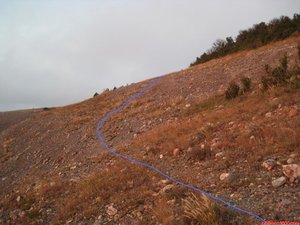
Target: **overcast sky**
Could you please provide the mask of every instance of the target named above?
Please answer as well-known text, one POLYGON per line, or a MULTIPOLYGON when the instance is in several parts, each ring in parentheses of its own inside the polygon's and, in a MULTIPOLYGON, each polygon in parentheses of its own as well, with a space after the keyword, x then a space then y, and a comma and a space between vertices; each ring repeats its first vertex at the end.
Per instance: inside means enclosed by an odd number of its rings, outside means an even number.
POLYGON ((181 0, 42 0, 33 1, 29 0, 0 0, 0 111, 8 110, 69 104, 91 97, 96 91, 100 92, 104 89, 140 81, 150 77, 157 76, 185 68, 198 56, 208 49, 216 39, 237 35, 239 30, 248 28, 255 23, 263 21, 267 22, 273 18, 283 15, 291 16, 300 10, 300 0, 181 0))

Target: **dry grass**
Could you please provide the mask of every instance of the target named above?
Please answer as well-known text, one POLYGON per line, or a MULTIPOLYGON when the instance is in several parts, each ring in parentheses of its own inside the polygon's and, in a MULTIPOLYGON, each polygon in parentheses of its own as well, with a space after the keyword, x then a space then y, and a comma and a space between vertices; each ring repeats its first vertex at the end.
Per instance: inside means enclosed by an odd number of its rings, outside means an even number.
POLYGON ((59 203, 57 206, 59 210, 59 217, 60 221, 64 221, 76 213, 81 212, 82 217, 87 217, 96 216, 99 210, 99 206, 103 206, 113 202, 115 205, 130 206, 136 205, 142 199, 149 195, 149 189, 151 186, 149 177, 147 172, 141 167, 133 165, 129 165, 126 161, 117 165, 113 166, 108 170, 91 175, 75 184, 74 188, 71 192, 64 200, 64 204, 59 203))
POLYGON ((166 199, 158 199, 156 206, 153 208, 153 212, 158 222, 163 225, 173 225, 174 223, 174 215, 172 207, 169 205, 168 204, 166 199))
MULTIPOLYGON (((274 156, 284 158, 289 152, 293 152, 300 147, 300 124, 299 115, 292 117, 288 116, 289 110, 294 107, 299 105, 300 97, 299 92, 294 90, 286 92, 287 87, 277 87, 264 93, 254 88, 253 92, 224 103, 222 107, 216 107, 210 108, 199 113, 192 113, 187 117, 183 114, 178 121, 163 124, 149 131, 138 136, 138 138, 134 139, 131 146, 135 149, 149 149, 148 157, 152 155, 156 156, 162 154, 171 157, 168 159, 172 160, 174 148, 179 148, 181 153, 176 159, 186 163, 185 159, 193 159, 207 165, 214 171, 227 171, 242 166, 244 171, 241 171, 241 175, 250 176, 249 179, 256 173, 261 171, 261 163, 266 158, 274 156), (222 157, 216 159, 215 154, 220 152, 224 153, 222 157), (211 147, 215 138, 219 139, 212 149, 211 147), (271 112, 271 118, 266 117, 267 112, 271 112), (186 151, 190 148, 195 151, 186 151), (277 108, 280 103, 282 108, 277 108), (273 101, 274 97, 278 100, 273 101), (204 149, 200 147, 204 145, 204 149)), ((233 183, 232 187, 245 185, 242 183, 233 183)))
POLYGON ((216 212, 215 213, 215 208, 213 204, 209 198, 202 194, 198 197, 197 197, 193 194, 191 194, 191 196, 187 198, 182 200, 183 201, 183 205, 185 217, 186 217, 192 221, 196 222, 197 224, 214 225, 219 225, 219 224, 216 212))
POLYGON ((1 204, 5 210, 13 211, 16 210, 25 210, 24 217, 14 219, 21 224, 34 224, 34 222, 45 217, 53 224, 62 224, 71 219, 74 221, 86 218, 92 219, 98 216, 100 211, 105 209, 106 205, 113 203, 118 207, 122 207, 123 211, 122 213, 126 214, 126 211, 139 206, 143 198, 143 202, 151 196, 153 187, 149 176, 154 177, 142 167, 128 164, 127 162, 122 161, 104 171, 92 174, 87 177, 72 181, 68 181, 60 179, 44 180, 33 190, 22 190, 19 194, 21 197, 19 202, 16 201, 17 196, 1 201, 1 204), (50 215, 45 214, 43 209, 50 209, 56 214, 50 215))

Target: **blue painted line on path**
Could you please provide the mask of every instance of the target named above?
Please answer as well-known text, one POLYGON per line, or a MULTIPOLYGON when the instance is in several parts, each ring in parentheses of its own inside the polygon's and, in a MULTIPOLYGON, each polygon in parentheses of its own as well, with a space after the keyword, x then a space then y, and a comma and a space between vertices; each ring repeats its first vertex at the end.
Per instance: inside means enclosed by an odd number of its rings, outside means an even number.
POLYGON ((109 118, 109 117, 118 112, 124 108, 134 100, 141 96, 145 91, 160 80, 160 77, 158 77, 153 80, 146 85, 136 94, 130 97, 130 98, 117 108, 113 110, 106 114, 106 116, 101 120, 99 122, 96 129, 98 137, 101 143, 105 150, 113 154, 114 155, 124 159, 132 163, 143 166, 153 171, 170 180, 179 185, 186 187, 195 191, 203 194, 215 200, 220 202, 229 207, 235 210, 246 214, 257 219, 258 220, 262 222, 265 222, 266 220, 258 215, 251 212, 238 207, 228 202, 205 191, 194 186, 180 181, 170 176, 156 168, 148 164, 134 159, 128 156, 119 153, 115 151, 106 144, 102 135, 101 130, 101 129, 104 124, 109 118))

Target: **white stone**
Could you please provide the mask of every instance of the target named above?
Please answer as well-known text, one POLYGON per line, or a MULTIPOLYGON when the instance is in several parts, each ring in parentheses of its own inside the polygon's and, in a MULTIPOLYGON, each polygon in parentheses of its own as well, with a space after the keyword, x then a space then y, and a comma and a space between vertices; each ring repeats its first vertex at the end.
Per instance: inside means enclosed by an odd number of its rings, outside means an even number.
POLYGON ((285 184, 287 179, 285 178, 287 177, 282 176, 284 177, 281 177, 272 181, 272 186, 276 188, 281 186, 285 184))
POLYGON ((229 173, 222 173, 220 176, 220 180, 223 181, 229 181, 231 177, 231 174, 229 173))
POLYGON ((265 116, 266 118, 270 118, 272 115, 272 113, 270 112, 266 113, 265 116))
POLYGON ((216 158, 221 157, 225 156, 224 155, 224 153, 222 152, 218 152, 220 153, 216 153, 215 156, 216 158))
POLYGON ((116 211, 118 210, 114 208, 113 205, 110 205, 107 209, 106 213, 110 216, 112 217, 112 216, 116 215, 118 211, 116 211))
POLYGON ((287 165, 283 165, 283 173, 293 182, 296 178, 300 177, 300 165, 296 164, 291 164, 287 165))
POLYGON ((287 161, 288 164, 292 164, 296 161, 292 158, 289 158, 287 161))

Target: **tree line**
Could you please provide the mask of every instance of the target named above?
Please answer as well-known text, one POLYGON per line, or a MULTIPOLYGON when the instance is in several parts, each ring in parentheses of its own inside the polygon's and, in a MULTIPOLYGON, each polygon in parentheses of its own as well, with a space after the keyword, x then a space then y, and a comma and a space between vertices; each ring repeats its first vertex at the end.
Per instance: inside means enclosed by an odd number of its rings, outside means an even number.
POLYGON ((192 66, 206 62, 212 59, 218 58, 223 56, 243 50, 248 49, 253 49, 267 44, 274 41, 282 40, 290 36, 294 33, 300 31, 300 14, 294 14, 293 19, 286 16, 282 16, 278 18, 272 20, 267 24, 263 22, 253 25, 250 29, 240 31, 238 35, 235 39, 235 41, 232 37, 228 37, 224 40, 220 39, 214 42, 213 46, 199 57, 197 57, 195 61, 189 65, 192 66))

